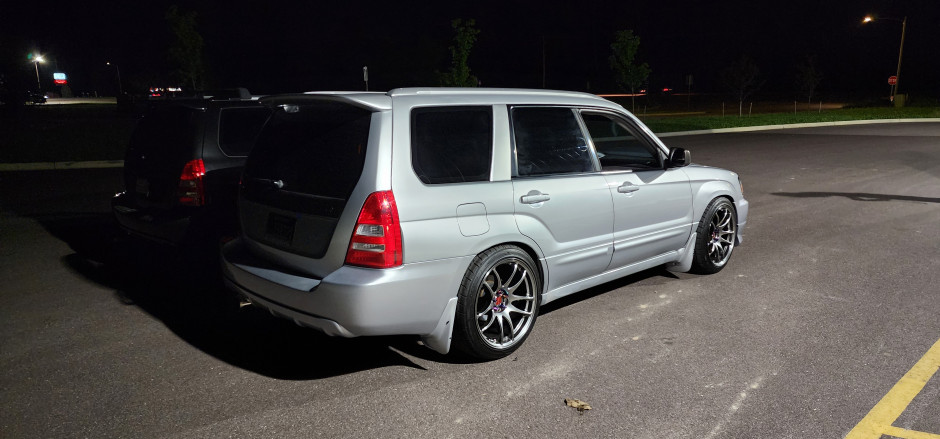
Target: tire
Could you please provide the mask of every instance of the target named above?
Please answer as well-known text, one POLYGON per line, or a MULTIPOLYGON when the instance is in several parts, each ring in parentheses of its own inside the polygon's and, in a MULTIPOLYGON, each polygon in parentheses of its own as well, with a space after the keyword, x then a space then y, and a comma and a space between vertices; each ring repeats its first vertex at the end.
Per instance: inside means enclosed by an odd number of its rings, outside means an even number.
POLYGON ((453 339, 455 349, 469 357, 480 360, 494 360, 507 356, 518 348, 531 332, 537 318, 540 295, 542 286, 540 275, 532 258, 520 248, 509 245, 501 245, 484 251, 473 260, 464 277, 458 294, 453 339))
POLYGON ((722 270, 730 258, 734 248, 737 231, 737 218, 735 208, 731 201, 725 198, 715 198, 707 207, 698 226, 692 268, 692 272, 703 274, 713 274, 722 270))

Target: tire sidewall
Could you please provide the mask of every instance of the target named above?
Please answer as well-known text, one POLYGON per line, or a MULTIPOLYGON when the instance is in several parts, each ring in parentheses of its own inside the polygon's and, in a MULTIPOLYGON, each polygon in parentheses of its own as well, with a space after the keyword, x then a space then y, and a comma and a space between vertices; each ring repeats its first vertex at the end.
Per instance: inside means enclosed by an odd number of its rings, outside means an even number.
MULTIPOLYGON (((713 274, 722 270, 730 260, 731 252, 732 254, 735 246, 733 243, 728 256, 723 262, 719 264, 710 260, 708 256, 708 244, 711 239, 709 232, 709 227, 712 220, 721 207, 727 207, 730 212, 732 217, 732 221, 735 226, 735 235, 737 232, 737 212, 732 202, 726 198, 721 197, 712 200, 704 212, 697 229, 697 236, 695 245, 692 271, 701 274, 713 274)), ((736 236, 732 238, 732 244, 736 238, 736 236)))
POLYGON ((460 287, 455 319, 453 342, 455 349, 471 358, 485 360, 499 359, 510 354, 523 344, 533 329, 537 318, 541 296, 542 283, 540 274, 535 263, 528 253, 517 247, 509 245, 505 245, 492 248, 478 255, 471 264, 466 273, 460 287), (518 336, 518 340, 510 346, 502 349, 496 348, 487 343, 479 332, 476 315, 476 307, 480 286, 489 271, 507 259, 514 259, 524 265, 529 274, 536 297, 527 330, 518 336))

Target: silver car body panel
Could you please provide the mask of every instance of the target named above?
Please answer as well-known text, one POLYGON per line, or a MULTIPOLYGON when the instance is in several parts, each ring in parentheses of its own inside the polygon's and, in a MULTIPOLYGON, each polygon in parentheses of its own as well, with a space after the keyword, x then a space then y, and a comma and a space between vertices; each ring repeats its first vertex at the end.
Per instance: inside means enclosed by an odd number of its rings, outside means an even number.
MULTIPOLYGON (((457 297, 463 278, 475 256, 499 244, 513 244, 529 252, 539 265, 543 279, 542 303, 636 272, 667 263, 673 269, 689 269, 696 228, 706 206, 716 197, 729 197, 737 209, 740 232, 746 222, 748 206, 741 193, 736 173, 697 165, 663 170, 639 172, 605 172, 513 179, 514 150, 509 115, 511 105, 556 106, 612 112, 636 125, 648 142, 666 156, 669 149, 632 115, 615 103, 585 93, 526 90, 432 88, 428 89, 397 89, 387 93, 312 93, 264 98, 268 106, 299 105, 321 101, 344 102, 373 112, 364 169, 337 223, 326 254, 317 259, 274 248, 244 236, 223 247, 223 270, 227 285, 278 315, 337 336, 412 334, 421 336, 427 346, 443 354, 449 350, 457 297), (414 173, 411 161, 411 111, 417 107, 482 106, 493 109, 493 148, 489 181, 445 184, 424 184, 414 173), (359 210, 371 192, 390 190, 395 194, 403 245, 403 266, 390 269, 371 269, 343 265, 359 210), (638 186, 638 191, 617 191, 623 184, 638 186), (523 196, 548 195, 544 201, 523 196)), ((241 199, 241 221, 259 221, 272 212, 290 216, 294 213, 241 199)))

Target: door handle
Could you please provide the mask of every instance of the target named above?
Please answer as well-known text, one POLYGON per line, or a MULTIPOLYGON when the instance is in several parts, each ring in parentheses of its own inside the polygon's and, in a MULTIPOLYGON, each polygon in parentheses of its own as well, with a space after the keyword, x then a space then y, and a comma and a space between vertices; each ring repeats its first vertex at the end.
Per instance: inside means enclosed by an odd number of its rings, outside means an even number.
POLYGON ((524 204, 536 204, 544 202, 550 200, 549 194, 538 193, 537 191, 532 191, 536 193, 530 193, 521 197, 521 202, 524 204))
POLYGON ((618 187, 617 190, 620 193, 631 193, 640 190, 640 187, 632 184, 630 183, 624 183, 624 184, 618 187))

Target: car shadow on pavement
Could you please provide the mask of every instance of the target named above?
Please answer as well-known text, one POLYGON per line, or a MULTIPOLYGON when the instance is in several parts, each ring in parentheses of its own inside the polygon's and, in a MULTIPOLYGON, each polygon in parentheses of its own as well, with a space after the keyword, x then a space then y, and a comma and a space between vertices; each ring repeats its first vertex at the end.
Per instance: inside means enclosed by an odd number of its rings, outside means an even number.
POLYGON ((368 337, 349 339, 329 337, 309 328, 302 328, 286 320, 275 318, 258 308, 240 305, 235 297, 221 283, 217 257, 210 254, 161 247, 125 236, 109 214, 83 214, 79 215, 45 216, 39 220, 49 233, 69 245, 76 252, 63 257, 63 264, 82 277, 114 291, 115 299, 128 306, 136 306, 160 321, 181 339, 210 355, 235 366, 277 379, 298 380, 317 379, 391 366, 402 366, 423 369, 401 353, 416 343, 414 337, 368 337))
POLYGON ((787 192, 774 192, 772 195, 801 198, 845 197, 855 201, 907 201, 923 203, 940 203, 940 198, 899 195, 894 195, 863 193, 829 192, 797 192, 793 193, 787 192))

